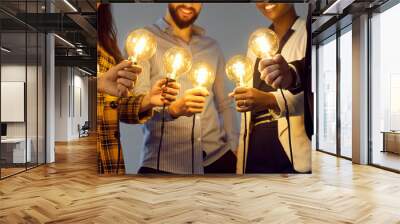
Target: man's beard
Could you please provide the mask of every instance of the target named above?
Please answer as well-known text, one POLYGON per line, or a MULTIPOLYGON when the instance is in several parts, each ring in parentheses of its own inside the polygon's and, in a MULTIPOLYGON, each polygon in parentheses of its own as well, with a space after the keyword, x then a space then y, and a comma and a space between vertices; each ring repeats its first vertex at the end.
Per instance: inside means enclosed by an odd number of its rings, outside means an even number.
POLYGON ((178 11, 180 7, 186 7, 184 6, 179 6, 175 9, 171 6, 169 4, 169 11, 172 18, 177 26, 181 29, 185 28, 193 24, 196 19, 197 19, 198 15, 195 11, 196 10, 192 9, 194 14, 194 15, 190 20, 186 21, 180 19, 178 14, 177 11, 178 11))

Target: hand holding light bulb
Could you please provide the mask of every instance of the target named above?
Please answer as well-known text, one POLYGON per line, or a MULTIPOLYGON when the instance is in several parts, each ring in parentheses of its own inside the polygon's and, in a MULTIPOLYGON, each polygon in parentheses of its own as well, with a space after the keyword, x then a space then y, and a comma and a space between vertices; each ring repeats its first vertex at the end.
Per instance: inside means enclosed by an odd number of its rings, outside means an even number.
POLYGON ((98 92, 108 94, 113 96, 122 97, 128 96, 129 91, 133 89, 137 76, 141 73, 142 69, 138 66, 132 65, 132 62, 125 60, 118 64, 119 65, 114 66, 106 72, 99 75, 97 80, 98 88, 98 92))
POLYGON ((234 56, 230 59, 228 61, 225 68, 227 75, 229 79, 235 82, 236 86, 238 86, 242 87, 246 86, 246 82, 247 82, 251 79, 252 71, 252 65, 251 60, 247 57, 241 55, 238 55, 234 56))
POLYGON ((130 60, 133 64, 137 64, 138 62, 147 60, 151 58, 155 53, 157 48, 157 43, 156 39, 152 33, 151 32, 144 29, 137 29, 130 33, 127 38, 125 43, 126 51, 129 57, 128 60, 130 60))
POLYGON ((258 66, 261 76, 259 77, 263 80, 269 85, 276 89, 281 88, 286 89, 292 87, 296 79, 296 74, 293 74, 288 63, 286 61, 280 54, 276 54, 272 59, 262 59, 258 66))
POLYGON ((166 77, 170 80, 172 80, 176 81, 179 77, 180 76, 187 72, 191 69, 192 57, 189 51, 188 52, 185 48, 177 47, 172 47, 165 52, 163 56, 163 61, 164 69, 166 73, 166 77))
POLYGON ((267 28, 260 28, 251 34, 248 45, 249 49, 259 58, 261 58, 259 65, 256 65, 259 70, 261 75, 260 79, 265 81, 267 85, 269 85, 276 89, 281 88, 287 88, 291 86, 294 80, 294 78, 290 71, 288 63, 285 60, 280 54, 276 54, 279 48, 279 39, 275 33, 271 30, 267 28))
POLYGON ((167 84, 167 79, 160 79, 153 85, 149 93, 145 95, 145 96, 142 101, 140 111, 142 112, 158 106, 168 106, 173 102, 175 101, 179 92, 180 87, 179 83, 175 82, 168 82, 167 84))
POLYGON ((228 78, 234 81, 237 86, 233 92, 229 93, 229 96, 235 99, 236 105, 236 111, 241 112, 264 110, 268 107, 271 107, 274 99, 272 95, 256 89, 246 87, 246 83, 251 79, 252 68, 250 59, 244 56, 238 55, 233 57, 227 62, 226 67, 226 71, 228 78))
POLYGON ((189 79, 193 82, 194 88, 187 90, 182 98, 178 100, 169 107, 169 112, 173 117, 186 116, 191 116, 197 113, 201 113, 204 109, 206 101, 206 97, 210 94, 207 89, 212 85, 215 79, 215 76, 210 66, 206 63, 201 62, 195 64, 189 74, 189 79))
POLYGON ((204 109, 206 101, 206 98, 209 94, 208 90, 204 88, 193 88, 186 91, 185 92, 183 97, 177 100, 170 105, 168 109, 171 116, 176 118, 182 116, 187 116, 189 117, 197 113, 201 113, 204 109))
POLYGON ((129 95, 129 92, 133 90, 134 84, 142 70, 137 64, 141 61, 147 60, 155 54, 157 44, 156 40, 153 34, 148 31, 144 29, 139 29, 130 33, 126 41, 126 50, 129 56, 129 59, 123 61, 117 65, 113 67, 106 72, 99 75, 97 80, 98 86, 98 92, 105 93, 114 96, 121 97, 125 97, 129 95))
POLYGON ((236 109, 238 112, 259 111, 263 111, 268 109, 272 109, 279 112, 279 107, 277 106, 275 97, 270 93, 265 92, 254 88, 240 87, 236 87, 233 92, 229 93, 229 96, 235 99, 236 105, 236 109))
POLYGON ((190 73, 189 74, 189 78, 195 87, 196 88, 206 88, 206 89, 212 85, 213 84, 215 80, 215 76, 211 68, 207 63, 203 62, 200 62, 195 64, 192 68, 190 73))

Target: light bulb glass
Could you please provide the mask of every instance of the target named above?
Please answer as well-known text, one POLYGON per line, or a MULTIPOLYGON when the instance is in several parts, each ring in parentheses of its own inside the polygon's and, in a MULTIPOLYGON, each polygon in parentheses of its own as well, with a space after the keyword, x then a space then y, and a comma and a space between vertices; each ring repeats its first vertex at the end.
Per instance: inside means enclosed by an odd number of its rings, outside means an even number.
POLYGON ((165 52, 163 58, 163 62, 164 68, 168 78, 173 80, 177 80, 179 76, 187 72, 191 69, 192 61, 192 57, 189 51, 184 48, 178 47, 172 47, 165 52))
POLYGON ((137 29, 130 33, 127 38, 125 43, 126 49, 126 51, 128 55, 130 60, 134 63, 136 63, 140 61, 144 61, 149 59, 155 54, 157 46, 157 42, 155 36, 149 31, 145 29, 137 29))
POLYGON ((276 54, 278 52, 279 48, 279 40, 275 32, 270 29, 266 28, 259 28, 251 34, 249 39, 248 46, 255 55, 259 58, 270 58, 276 54))
POLYGON ((195 64, 194 64, 189 74, 189 78, 192 82, 195 87, 200 87, 207 88, 213 84, 215 79, 215 75, 210 65, 204 62, 199 62, 195 64))
POLYGON ((252 72, 252 68, 253 68, 251 60, 247 57, 242 55, 237 55, 228 60, 226 64, 226 72, 229 79, 235 82, 237 86, 239 86, 244 87, 246 82, 250 80, 251 78, 252 72))

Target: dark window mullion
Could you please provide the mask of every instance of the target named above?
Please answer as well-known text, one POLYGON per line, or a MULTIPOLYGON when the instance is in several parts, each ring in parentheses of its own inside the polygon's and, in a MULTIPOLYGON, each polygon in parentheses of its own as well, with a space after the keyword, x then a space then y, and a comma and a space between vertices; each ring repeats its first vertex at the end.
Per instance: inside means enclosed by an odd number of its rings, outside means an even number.
POLYGON ((336 38, 336 87, 336 152, 337 156, 341 157, 341 116, 340 112, 341 94, 340 84, 341 80, 341 74, 340 53, 340 40, 341 32, 339 28, 340 27, 337 27, 336 38))
MULTIPOLYGON (((27 93, 28 69, 28 49, 27 51, 28 45, 28 27, 26 23, 25 24, 25 79, 24 98, 25 98, 24 103, 24 111, 25 131, 25 170, 27 170, 27 151, 28 147, 27 134, 28 130, 27 125, 28 124, 27 119, 27 93)), ((25 21, 27 21, 27 0, 25 2, 25 21)))
POLYGON ((316 64, 315 68, 316 80, 316 91, 315 95, 316 101, 315 99, 316 115, 316 138, 315 136, 316 142, 316 148, 318 151, 319 147, 319 61, 318 63, 319 57, 319 44, 317 44, 316 47, 315 51, 316 53, 316 60, 315 58, 316 64))
MULTIPOLYGON (((1 105, 1 81, 2 73, 1 75, 2 59, 2 53, 0 50, 0 124, 2 124, 1 119, 1 108, 2 110, 1 105)), ((2 147, 1 145, 3 144, 0 144, 0 179, 2 179, 2 174, 1 172, 2 168, 1 155, 2 147)), ((2 31, 1 27, 2 29, 2 23, 0 23, 0 48, 2 45, 2 34, 1 29, 2 31)))
MULTIPOLYGON (((38 71, 39 65, 39 34, 40 33, 36 32, 36 55, 37 59, 36 64, 36 166, 40 165, 39 164, 39 69, 38 71)), ((36 12, 38 15, 39 11, 38 8, 39 2, 38 0, 36 2, 36 12)))

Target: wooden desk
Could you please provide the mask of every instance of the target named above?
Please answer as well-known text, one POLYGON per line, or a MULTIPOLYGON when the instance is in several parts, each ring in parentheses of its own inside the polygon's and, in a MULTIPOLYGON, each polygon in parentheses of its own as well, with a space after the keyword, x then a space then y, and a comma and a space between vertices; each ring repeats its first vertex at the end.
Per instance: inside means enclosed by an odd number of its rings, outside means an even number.
POLYGON ((385 131, 380 133, 384 134, 383 135, 383 151, 381 152, 390 152, 398 154, 400 154, 400 131, 385 131))

